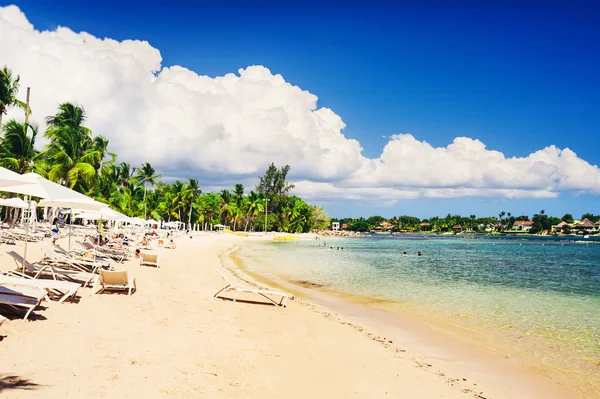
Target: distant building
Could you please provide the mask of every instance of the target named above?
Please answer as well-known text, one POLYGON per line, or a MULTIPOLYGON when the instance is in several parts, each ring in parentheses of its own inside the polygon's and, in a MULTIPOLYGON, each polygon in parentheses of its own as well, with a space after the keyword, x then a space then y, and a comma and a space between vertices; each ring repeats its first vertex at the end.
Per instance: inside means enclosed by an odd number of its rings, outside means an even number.
POLYGON ((589 220, 589 219, 586 218, 581 221, 576 223, 573 227, 575 230, 586 231, 590 231, 594 230, 594 223, 589 220))
POLYGON ((570 229, 571 227, 569 224, 563 221, 562 221, 557 225, 552 226, 552 231, 555 232, 563 231, 566 229, 570 229))
POLYGON ((453 230, 457 232, 461 231, 462 230, 462 226, 459 224, 457 224, 453 226, 453 230))
POLYGON ((420 225, 421 229, 425 231, 427 231, 431 230, 431 224, 427 222, 421 222, 420 225))
POLYGON ((524 231, 529 231, 533 226, 533 221, 517 221, 512 225, 513 229, 524 231))
POLYGON ((332 222, 331 227, 332 231, 338 231, 340 228, 340 223, 338 222, 332 222))
POLYGON ((348 228, 348 224, 347 223, 343 223, 341 226, 342 231, 343 230, 346 230, 348 228))
POLYGON ((381 223, 381 226, 383 230, 388 230, 394 227, 392 223, 385 221, 381 223))

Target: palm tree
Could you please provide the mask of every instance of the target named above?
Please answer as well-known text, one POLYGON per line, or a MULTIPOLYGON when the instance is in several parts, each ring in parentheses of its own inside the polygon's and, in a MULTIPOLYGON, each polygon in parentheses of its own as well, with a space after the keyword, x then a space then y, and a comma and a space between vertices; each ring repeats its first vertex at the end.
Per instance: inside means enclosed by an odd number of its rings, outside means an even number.
POLYGON ((91 136, 91 130, 83 125, 86 119, 85 109, 72 103, 64 103, 59 105, 59 110, 57 114, 46 118, 48 127, 44 135, 51 141, 43 155, 46 161, 47 175, 50 180, 65 184, 72 188, 79 185, 79 191, 84 191, 82 185, 87 183, 88 187, 95 176, 97 177, 96 166, 102 159, 102 149, 95 148, 91 136))
POLYGON ((143 204, 144 202, 144 219, 148 218, 147 217, 147 206, 146 202, 147 188, 149 184, 155 185, 158 179, 159 179, 163 176, 155 173, 157 172, 155 170, 148 161, 147 163, 142 164, 141 168, 137 170, 137 179, 144 187, 143 204))
POLYGON ((471 227, 471 231, 473 231, 473 222, 475 221, 476 217, 476 215, 472 214, 471 216, 470 214, 471 227))
POLYGON ((242 205, 244 193, 244 188, 243 184, 235 184, 234 190, 234 194, 235 202, 238 207, 241 207, 242 205))
POLYGON ((176 205, 176 209, 178 214, 178 220, 181 220, 181 209, 187 205, 188 195, 186 191, 186 184, 178 180, 177 180, 172 184, 171 183, 170 188, 168 191, 172 194, 171 199, 172 197, 172 202, 176 205))
POLYGON ((194 178, 189 178, 189 182, 188 182, 186 190, 189 196, 189 205, 188 224, 188 228, 190 228, 192 216, 193 208, 193 204, 196 197, 202 193, 199 188, 199 184, 198 179, 194 178))
POLYGON ((233 217, 235 204, 232 201, 232 197, 230 191, 225 189, 220 192, 221 201, 220 208, 220 216, 223 224, 227 224, 227 221, 233 217))
POLYGON ((22 109, 26 109, 26 104, 15 97, 18 95, 20 75, 14 77, 11 70, 6 67, 0 70, 0 127, 2 124, 2 117, 6 114, 9 107, 17 107, 22 109))
POLYGON ((95 136, 92 140, 91 149, 94 153, 95 158, 94 161, 94 165, 96 172, 98 176, 102 175, 104 169, 109 166, 114 165, 117 157, 115 153, 108 152, 107 147, 108 149, 109 140, 102 136, 95 136), (110 159, 106 162, 105 159, 110 159))
POLYGON ((247 231, 248 225, 251 217, 258 217, 264 210, 264 203, 259 194, 251 190, 246 199, 246 207, 245 205, 246 213, 246 225, 244 231, 247 231))
POLYGON ((38 133, 38 126, 31 124, 22 124, 14 120, 11 120, 1 127, 0 148, 0 166, 13 170, 21 174, 29 172, 33 169, 35 160, 39 157, 39 153, 34 147, 36 137, 38 133))

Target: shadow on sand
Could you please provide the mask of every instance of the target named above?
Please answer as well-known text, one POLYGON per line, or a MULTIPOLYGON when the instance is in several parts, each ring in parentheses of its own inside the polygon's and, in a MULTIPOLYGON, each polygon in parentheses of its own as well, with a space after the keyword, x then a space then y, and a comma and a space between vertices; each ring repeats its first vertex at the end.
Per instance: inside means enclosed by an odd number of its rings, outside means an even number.
POLYGON ((0 394, 5 391, 17 389, 26 390, 33 390, 37 389, 41 385, 34 383, 27 379, 12 375, 0 375, 0 394))

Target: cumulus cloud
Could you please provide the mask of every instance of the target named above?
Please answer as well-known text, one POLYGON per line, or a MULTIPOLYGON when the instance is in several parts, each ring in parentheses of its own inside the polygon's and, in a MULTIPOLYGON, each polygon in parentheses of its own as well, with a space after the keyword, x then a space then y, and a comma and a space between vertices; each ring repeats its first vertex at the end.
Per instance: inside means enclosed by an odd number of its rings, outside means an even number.
MULTIPOLYGON (((92 130, 109 138, 111 149, 119 154, 120 158, 133 164, 149 161, 164 175, 178 176, 184 173, 210 181, 235 179, 246 180, 263 172, 268 163, 291 164, 298 194, 320 200, 361 200, 391 203, 398 200, 422 197, 472 197, 543 198, 554 197, 565 191, 599 193, 600 171, 569 150, 550 146, 522 158, 508 157, 497 151, 489 150, 478 140, 459 136, 449 146, 437 148, 408 134, 384 136, 388 141, 379 158, 369 159, 363 155, 360 143, 343 135, 345 124, 330 108, 318 108, 316 96, 292 84, 263 66, 251 66, 220 77, 201 76, 181 66, 163 67, 161 53, 146 41, 101 39, 84 32, 77 33, 63 26, 49 32, 36 30, 17 6, 0 7, 0 51, 2 62, 21 75, 22 97, 27 86, 32 87, 32 119, 41 122, 46 115, 54 114, 59 102, 71 101, 85 106, 92 130)), ((9 116, 18 116, 13 109, 9 116)))

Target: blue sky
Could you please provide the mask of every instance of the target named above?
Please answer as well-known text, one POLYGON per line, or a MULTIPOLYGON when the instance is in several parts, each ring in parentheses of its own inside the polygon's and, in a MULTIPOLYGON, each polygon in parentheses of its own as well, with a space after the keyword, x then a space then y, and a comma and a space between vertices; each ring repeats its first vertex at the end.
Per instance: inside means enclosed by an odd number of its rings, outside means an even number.
MULTIPOLYGON (((222 75, 250 65, 264 65, 290 82, 318 96, 319 105, 333 109, 346 123, 345 135, 360 141, 366 157, 377 158, 387 141, 383 136, 400 133, 409 133, 436 146, 447 146, 457 135, 475 138, 508 156, 525 156, 550 144, 571 148, 580 157, 595 165, 600 164, 599 140, 600 126, 600 29, 596 18, 600 10, 593 2, 461 2, 460 7, 443 1, 371 2, 288 2, 230 2, 221 5, 200 2, 164 1, 129 2, 108 0, 101 2, 61 1, 53 2, 21 1, 15 2, 38 29, 54 29, 59 25, 113 39, 143 39, 162 52, 164 66, 180 65, 209 76, 222 75)), ((352 203, 322 204, 335 216, 381 213, 388 216, 404 213, 426 216, 451 212, 496 214, 501 210, 530 214, 542 208, 551 213, 596 211, 597 197, 589 195, 575 196, 565 193, 557 199, 507 200, 471 199, 402 201, 391 208, 352 203)))

